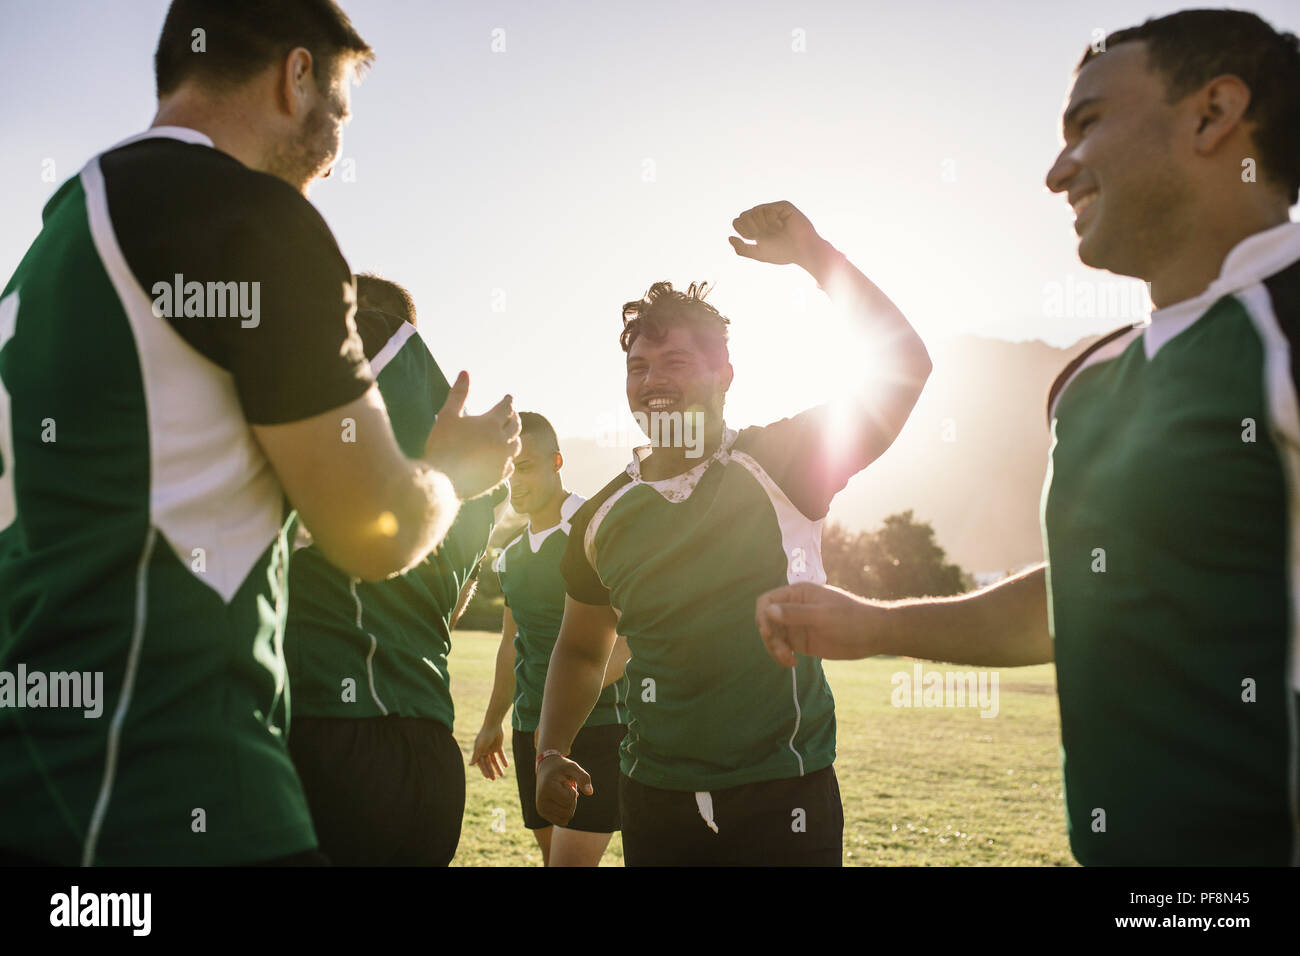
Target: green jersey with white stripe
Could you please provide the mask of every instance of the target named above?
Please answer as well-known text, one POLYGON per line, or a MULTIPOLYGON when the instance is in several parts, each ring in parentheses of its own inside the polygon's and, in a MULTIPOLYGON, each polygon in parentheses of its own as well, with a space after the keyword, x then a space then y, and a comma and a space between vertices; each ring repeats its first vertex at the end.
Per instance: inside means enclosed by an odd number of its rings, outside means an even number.
POLYGON ((1042 504, 1050 615, 1059 688, 1066 811, 1072 852, 1081 863, 1101 865, 1280 865, 1300 862, 1296 704, 1300 681, 1295 609, 1300 572, 1300 423, 1295 390, 1300 332, 1300 224, 1290 223, 1248 238, 1229 253, 1220 276, 1201 297, 1155 311, 1149 325, 1114 332, 1075 360, 1054 385, 1049 406, 1053 442, 1042 504))
POLYGON ((250 427, 313 417, 358 398, 374 385, 352 322, 352 274, 320 215, 297 191, 277 178, 248 169, 193 130, 161 127, 101 154, 58 191, 45 208, 43 228, 0 297, 0 673, 86 672, 102 675, 102 716, 85 717, 81 708, 19 707, 0 690, 0 849, 57 864, 235 864, 299 853, 317 845, 308 808, 285 745, 286 689, 282 645, 288 548, 284 494, 250 427))
MULTIPOLYGON (((558 636, 564 610, 565 584, 560 565, 571 528, 570 519, 586 499, 571 493, 561 506, 561 523, 536 534, 527 529, 502 549, 495 566, 516 630, 513 640, 515 651, 515 693, 511 723, 515 730, 530 733, 536 730, 540 721, 542 697, 551 654, 558 636)), ((625 723, 627 711, 628 682, 625 676, 604 688, 584 726, 591 727, 625 723)))
MULTIPOLYGON (((294 551, 290 574, 290 596, 285 643, 295 717, 378 717, 392 715, 435 719, 452 729, 454 717, 447 660, 451 645, 450 620, 462 588, 477 572, 493 526, 493 509, 507 494, 503 484, 492 493, 464 503, 447 536, 428 557, 401 575, 378 582, 359 581, 337 569, 312 545, 294 551)), ((410 458, 419 456, 450 385, 413 325, 383 312, 360 312, 356 322, 400 447, 410 458)))
POLYGON ((831 499, 867 461, 850 436, 840 436, 831 406, 822 406, 767 426, 726 431, 717 452, 684 473, 667 480, 645 481, 640 476, 640 461, 650 449, 638 449, 632 464, 576 513, 562 565, 569 595, 581 603, 613 605, 630 650, 628 734, 621 750, 621 771, 638 781, 664 789, 702 791, 811 773, 834 762, 835 726, 833 699, 819 659, 801 656, 792 670, 775 664, 765 651, 754 620, 755 600, 766 590, 797 581, 825 582, 820 551, 821 527, 831 499))

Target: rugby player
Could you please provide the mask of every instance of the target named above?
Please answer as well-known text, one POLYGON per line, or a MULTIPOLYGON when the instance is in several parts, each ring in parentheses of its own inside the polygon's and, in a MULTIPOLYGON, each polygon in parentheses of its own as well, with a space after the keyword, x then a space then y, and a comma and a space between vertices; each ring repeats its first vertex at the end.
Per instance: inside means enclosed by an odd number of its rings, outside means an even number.
MULTIPOLYGON (((296 550, 291 561, 285 647, 292 703, 290 751, 305 790, 322 852, 336 865, 447 865, 459 842, 465 799, 465 771, 453 732, 454 713, 447 659, 451 643, 450 632, 470 593, 493 526, 493 507, 505 498, 504 484, 496 492, 464 503, 450 531, 432 554, 397 577, 366 583, 336 568, 314 545, 296 550)), ((410 456, 417 456, 448 392, 448 382, 415 328, 416 313, 410 294, 399 285, 372 275, 358 275, 356 325, 400 447, 410 456)))
POLYGON ((43 227, 0 298, 0 670, 102 672, 105 701, 103 719, 86 719, 80 710, 0 708, 0 859, 8 863, 127 864, 321 862, 307 804, 285 742, 285 670, 282 649, 288 560, 286 494, 330 561, 354 577, 377 580, 417 563, 444 537, 460 505, 507 475, 519 425, 507 399, 483 417, 461 415, 469 382, 462 374, 417 458, 408 458, 396 439, 355 330, 352 274, 324 221, 303 195, 338 157, 352 80, 372 52, 332 0, 173 0, 155 55, 159 107, 152 128, 93 158, 47 203, 43 227), (205 30, 205 50, 195 51, 193 30, 205 30))
POLYGON ((1047 175, 1047 185, 1074 207, 1079 259, 1088 265, 1148 281, 1154 306, 1148 323, 1118 330, 1085 349, 1056 379, 1047 398, 1052 444, 1042 507, 1046 563, 965 597, 880 603, 809 583, 780 588, 760 598, 756 613, 773 659, 790 667, 805 653, 834 659, 893 653, 988 668, 1055 662, 1060 705, 1066 822, 1073 856, 1084 865, 1297 865, 1300 861, 1297 604, 1300 569, 1300 416, 1296 395, 1300 326, 1300 224, 1287 220, 1300 188, 1300 42, 1247 12, 1192 9, 1110 34, 1102 52, 1087 51, 1079 64, 1063 117, 1064 146, 1047 175))
POLYGON ((806 656, 786 672, 766 656, 753 619, 757 595, 780 583, 826 580, 820 557, 820 529, 833 495, 893 444, 932 368, 924 344, 889 299, 815 231, 808 219, 788 201, 755 206, 733 221, 735 253, 767 263, 795 263, 807 271, 871 338, 863 347, 864 366, 883 369, 883 376, 864 375, 849 396, 765 426, 733 430, 723 420, 724 397, 732 381, 725 320, 694 284, 685 293, 661 282, 623 309, 627 402, 637 419, 651 423, 652 445, 637 449, 630 465, 576 512, 561 566, 567 589, 563 621, 547 674, 539 732, 536 800, 541 815, 562 826, 594 789, 590 775, 571 753, 576 734, 597 701, 616 631, 628 642, 629 718, 620 764, 624 861, 629 865, 746 864, 841 865, 843 815, 833 764, 835 741, 833 700, 818 659, 806 656), (700 422, 703 442, 688 442, 673 418, 700 422))
POLYGON ((523 820, 538 842, 545 866, 597 866, 619 822, 618 788, 619 752, 627 709, 626 644, 620 638, 605 674, 606 686, 573 743, 573 755, 594 780, 595 795, 580 803, 575 814, 564 826, 553 827, 536 808, 535 739, 547 667, 559 630, 565 604, 565 585, 559 566, 571 529, 570 520, 585 499, 564 489, 560 473, 563 461, 555 431, 547 419, 537 413, 521 412, 521 447, 510 480, 511 508, 529 518, 527 528, 502 549, 495 566, 505 599, 503 630, 489 703, 470 760, 491 781, 503 776, 509 763, 504 754, 503 720, 512 707, 512 747, 523 820))

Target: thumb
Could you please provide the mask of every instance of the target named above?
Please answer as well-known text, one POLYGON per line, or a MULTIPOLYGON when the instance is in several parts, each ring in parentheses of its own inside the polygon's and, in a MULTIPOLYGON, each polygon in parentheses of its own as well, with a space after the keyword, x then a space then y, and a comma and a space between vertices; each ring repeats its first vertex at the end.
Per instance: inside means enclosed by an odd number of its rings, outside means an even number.
POLYGON ((590 776, 580 765, 573 763, 568 778, 577 784, 577 788, 585 795, 590 796, 594 794, 594 790, 590 776))
POLYGON ((736 253, 741 256, 752 259, 758 259, 757 244, 748 243, 736 236, 729 236, 729 241, 736 253))
POLYGON ((463 412, 469 389, 469 377, 467 372, 461 370, 447 395, 443 405, 438 415, 448 414, 459 417, 463 412))

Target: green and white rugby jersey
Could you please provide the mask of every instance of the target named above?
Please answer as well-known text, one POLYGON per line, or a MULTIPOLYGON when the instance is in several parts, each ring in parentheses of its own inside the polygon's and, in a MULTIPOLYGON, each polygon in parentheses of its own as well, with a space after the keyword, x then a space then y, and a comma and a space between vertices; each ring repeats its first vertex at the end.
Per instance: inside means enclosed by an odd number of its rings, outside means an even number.
POLYGON ((794 670, 780 667, 767 655, 754 621, 756 598, 767 589, 799 581, 825 582, 820 552, 821 528, 832 497, 870 460, 828 405, 766 426, 726 431, 717 452, 687 472, 670 479, 648 482, 640 478, 640 462, 650 448, 639 448, 631 465, 577 511, 562 564, 569 595, 585 604, 610 604, 620 613, 619 630, 630 646, 628 733, 621 752, 621 771, 640 783, 671 790, 704 791, 807 774, 832 764, 835 753, 834 703, 819 658, 800 657, 794 670))
POLYGON ((1297 692, 1300 688, 1296 606, 1300 577, 1300 422, 1296 393, 1300 329, 1300 224, 1289 223, 1245 239, 1226 257, 1220 277, 1200 297, 1153 312, 1149 325, 1114 332, 1075 360, 1054 384, 1049 402, 1052 443, 1042 505, 1050 616, 1058 678, 1067 821, 1075 859, 1087 865, 1279 865, 1300 863, 1300 815, 1297 811, 1297 692))
POLYGON ((0 708, 0 848, 58 864, 238 863, 297 853, 316 846, 308 808, 285 745, 286 685, 282 648, 287 550, 283 493, 249 426, 311 417, 356 399, 374 384, 353 325, 352 275, 323 219, 299 193, 276 177, 249 170, 192 129, 158 128, 95 157, 47 203, 41 232, 0 296, 0 670, 103 672, 104 716, 87 720, 80 710, 0 708))
MULTIPOLYGON (((503 548, 496 561, 495 568, 516 627, 513 641, 516 654, 514 667, 515 687, 511 724, 515 730, 530 733, 537 729, 540 719, 542 698, 550 659, 563 618, 566 589, 560 566, 571 528, 570 519, 586 499, 571 493, 561 505, 561 524, 535 534, 527 529, 503 548)), ((622 724, 626 721, 628 684, 626 676, 605 687, 584 726, 589 727, 622 724)))
MULTIPOLYGON (((391 715, 436 719, 452 729, 454 716, 447 662, 451 644, 450 619, 463 586, 477 571, 493 526, 493 509, 507 494, 504 483, 492 493, 465 503, 443 542, 419 564, 399 576, 378 582, 357 581, 337 569, 313 545, 296 550, 291 561, 289 610, 285 641, 294 717, 370 718, 391 715)), ((413 324, 382 312, 359 312, 355 319, 400 447, 409 457, 418 457, 450 386, 413 324)))

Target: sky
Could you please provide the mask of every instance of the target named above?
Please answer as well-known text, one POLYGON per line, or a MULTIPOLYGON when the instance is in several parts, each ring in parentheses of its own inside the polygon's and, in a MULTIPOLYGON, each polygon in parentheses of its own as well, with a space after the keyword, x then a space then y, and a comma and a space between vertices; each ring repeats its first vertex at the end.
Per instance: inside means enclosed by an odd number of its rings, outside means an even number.
MULTIPOLYGON (((462 367, 471 373, 470 412, 486 410, 503 393, 551 418, 561 436, 602 437, 626 414, 620 309, 658 280, 717 282, 710 300, 730 319, 735 380, 728 398, 728 424, 739 426, 774 420, 826 399, 829 383, 857 374, 836 313, 802 270, 739 259, 727 243, 732 218, 757 203, 787 199, 896 302, 929 344, 964 333, 1065 345, 1141 317, 1144 289, 1078 263, 1070 208, 1042 182, 1060 146, 1059 118, 1074 64, 1093 37, 1179 8, 1161 2, 806 2, 421 2, 417 0, 341 0, 358 30, 378 53, 374 67, 356 88, 339 168, 310 193, 355 271, 375 270, 412 290, 425 339, 450 378, 462 367), (1076 308, 1073 292, 1084 286, 1119 308, 1076 308)), ((149 125, 154 111, 152 56, 167 0, 0 0, 6 26, 0 41, 9 84, 0 106, 0 272, 10 275, 37 231, 43 202, 93 155, 149 125)), ((1300 4, 1270 0, 1250 7, 1277 27, 1300 31, 1300 4)))

